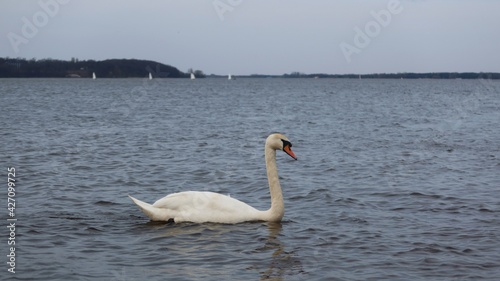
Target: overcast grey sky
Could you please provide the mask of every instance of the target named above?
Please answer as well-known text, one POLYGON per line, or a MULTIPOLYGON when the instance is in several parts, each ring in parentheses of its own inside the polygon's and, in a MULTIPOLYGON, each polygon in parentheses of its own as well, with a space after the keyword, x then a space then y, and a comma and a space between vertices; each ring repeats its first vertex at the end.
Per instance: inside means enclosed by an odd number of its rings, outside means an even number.
POLYGON ((192 68, 215 74, 281 74, 296 71, 308 73, 351 73, 468 71, 500 72, 500 1, 496 0, 258 0, 182 0, 175 1, 157 0, 134 1, 119 0, 0 0, 0 57, 49 58, 69 60, 73 57, 80 59, 136 58, 154 60, 177 67, 182 71, 192 68))

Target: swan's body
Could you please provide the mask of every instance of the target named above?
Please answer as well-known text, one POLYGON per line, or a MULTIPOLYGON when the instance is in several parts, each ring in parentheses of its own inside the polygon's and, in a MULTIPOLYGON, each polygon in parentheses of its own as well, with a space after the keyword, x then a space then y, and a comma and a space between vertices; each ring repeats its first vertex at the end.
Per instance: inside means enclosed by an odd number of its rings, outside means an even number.
POLYGON ((279 182, 276 161, 276 150, 282 150, 295 159, 297 159, 291 149, 291 144, 285 136, 281 134, 272 134, 266 139, 265 152, 266 167, 269 184, 271 199, 271 208, 265 211, 258 210, 243 202, 225 195, 212 192, 205 192, 189 191, 170 194, 157 201, 152 205, 129 196, 152 221, 159 221, 192 222, 201 223, 205 222, 224 223, 236 223, 248 221, 281 221, 284 214, 284 204, 281 187, 279 182))

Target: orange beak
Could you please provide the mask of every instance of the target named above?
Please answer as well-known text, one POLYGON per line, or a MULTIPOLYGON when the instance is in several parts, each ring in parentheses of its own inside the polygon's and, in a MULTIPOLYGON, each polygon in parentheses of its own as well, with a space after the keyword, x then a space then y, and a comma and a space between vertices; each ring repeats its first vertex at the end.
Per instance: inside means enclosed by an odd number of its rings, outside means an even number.
POLYGON ((297 158, 294 153, 291 149, 289 145, 285 145, 287 146, 284 146, 283 150, 294 159, 297 160, 297 158))

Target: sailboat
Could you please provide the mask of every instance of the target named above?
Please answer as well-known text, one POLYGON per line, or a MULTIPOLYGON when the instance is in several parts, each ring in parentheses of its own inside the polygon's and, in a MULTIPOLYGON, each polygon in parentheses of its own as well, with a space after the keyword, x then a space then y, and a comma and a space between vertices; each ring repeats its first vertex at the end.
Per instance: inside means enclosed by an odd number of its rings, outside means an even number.
POLYGON ((230 73, 228 76, 228 80, 232 80, 232 77, 230 73))
POLYGON ((192 80, 194 80, 196 78, 194 74, 195 73, 191 73, 190 78, 192 80))
POLYGON ((94 80, 96 79, 96 75, 95 72, 93 72, 92 77, 93 81, 94 80))
POLYGON ((151 72, 149 74, 149 80, 152 80, 153 78, 151 72))

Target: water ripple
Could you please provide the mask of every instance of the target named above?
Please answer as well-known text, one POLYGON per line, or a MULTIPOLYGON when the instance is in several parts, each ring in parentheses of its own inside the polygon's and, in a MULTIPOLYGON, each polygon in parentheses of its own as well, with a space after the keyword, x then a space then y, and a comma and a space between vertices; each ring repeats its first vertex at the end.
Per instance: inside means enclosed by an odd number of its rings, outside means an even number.
POLYGON ((500 274, 499 201, 500 132, 498 128, 500 83, 492 82, 488 92, 476 81, 407 80, 275 79, 240 79, 230 82, 217 79, 198 79, 194 82, 182 79, 158 79, 140 91, 141 79, 103 79, 92 82, 75 79, 2 79, 0 85, 0 102, 11 105, 0 113, 3 131, 0 152, 4 166, 16 166, 16 194, 18 225, 16 254, 19 258, 18 280, 171 280, 496 280, 500 274), (220 192, 242 200, 260 209, 267 209, 270 205, 262 148, 266 136, 273 131, 285 132, 292 140, 299 162, 278 153, 278 162, 286 209, 284 220, 280 224, 248 223, 238 225, 153 223, 148 221, 126 195, 133 194, 151 203, 169 193, 187 190, 202 190, 220 192))

